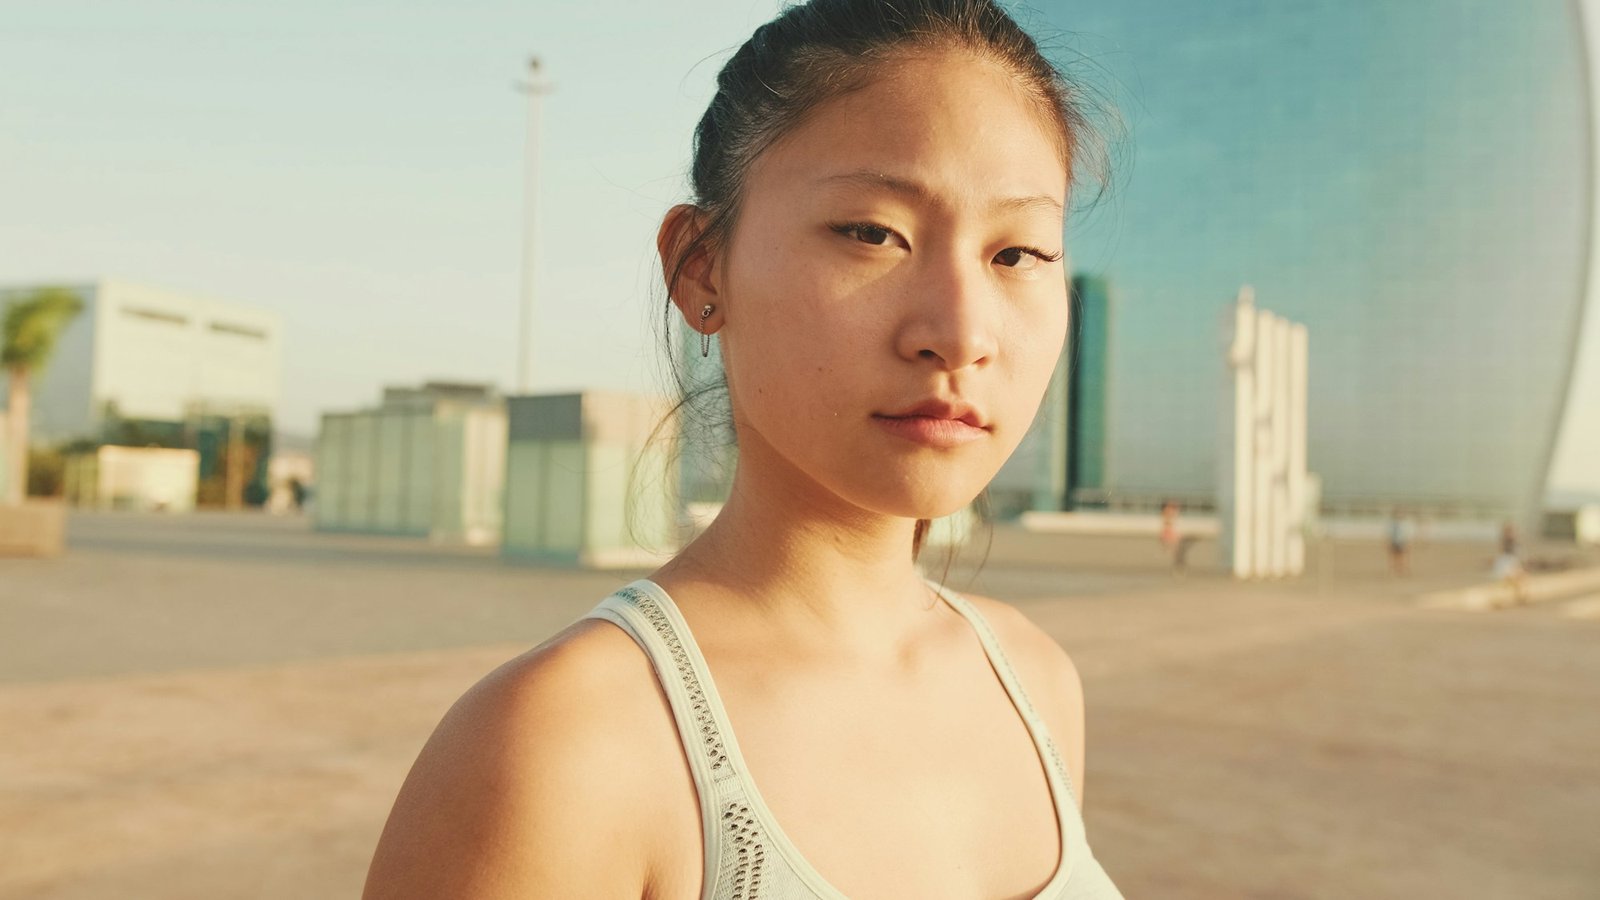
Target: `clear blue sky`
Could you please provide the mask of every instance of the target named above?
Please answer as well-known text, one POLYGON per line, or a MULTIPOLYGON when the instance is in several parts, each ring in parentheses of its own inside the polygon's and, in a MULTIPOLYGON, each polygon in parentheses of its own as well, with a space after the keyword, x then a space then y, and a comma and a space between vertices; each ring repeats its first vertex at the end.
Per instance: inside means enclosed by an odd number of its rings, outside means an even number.
MULTIPOLYGON (((511 89, 532 53, 542 56, 556 89, 545 103, 537 265, 534 390, 654 387, 657 354, 648 325, 662 304, 651 241, 662 211, 684 196, 691 128, 710 96, 712 78, 728 52, 777 11, 778 0, 608 0, 602 3, 490 0, 468 4, 404 0, 252 4, 191 0, 58 1, 7 5, 0 49, 0 284, 113 277, 275 310, 286 322, 282 428, 311 434, 320 412, 367 406, 384 386, 432 378, 515 382, 525 101, 511 89)), ((1591 311, 1574 404, 1600 410, 1600 310, 1591 311)), ((1054 27, 1093 30, 1098 3, 1062 1, 1043 5, 1054 27)), ((1553 480, 1600 488, 1600 465, 1566 450, 1553 480)), ((1137 80, 1158 70, 1118 51, 1106 60, 1135 94, 1149 90, 1137 80)), ((1600 447, 1600 414, 1590 414, 1570 447, 1600 447)), ((1115 236, 1080 261, 1104 267, 1121 255, 1115 236)))
POLYGON ((590 386, 648 388, 657 376, 646 318, 665 297, 653 287, 653 235, 662 211, 683 196, 691 133, 723 57, 778 8, 773 0, 571 3, 545 0, 223 3, 193 0, 63 1, 8 6, 0 47, 0 284, 116 277, 278 311, 286 322, 282 428, 311 434, 321 411, 369 405, 384 385, 434 378, 494 381, 507 390, 515 383, 525 102, 512 88, 531 54, 540 54, 557 89, 544 102, 533 376, 535 390, 590 386))

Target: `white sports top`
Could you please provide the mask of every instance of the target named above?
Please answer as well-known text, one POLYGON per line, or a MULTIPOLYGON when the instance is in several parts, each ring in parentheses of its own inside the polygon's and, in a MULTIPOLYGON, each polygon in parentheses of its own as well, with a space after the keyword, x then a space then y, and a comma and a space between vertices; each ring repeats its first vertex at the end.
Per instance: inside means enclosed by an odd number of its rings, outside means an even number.
MULTIPOLYGON (((605 598, 582 618, 604 618, 622 627, 645 651, 667 695, 691 768, 701 805, 705 859, 701 900, 848 900, 808 863, 782 830, 750 777, 707 665, 683 617, 664 588, 642 577, 605 598)), ((1091 852, 1065 766, 1040 717, 1031 704, 989 624, 968 601, 928 579, 928 584, 974 627, 993 668, 1028 729, 1045 769, 1061 836, 1060 863, 1056 872, 1033 900, 1123 900, 1120 894, 1091 852)))

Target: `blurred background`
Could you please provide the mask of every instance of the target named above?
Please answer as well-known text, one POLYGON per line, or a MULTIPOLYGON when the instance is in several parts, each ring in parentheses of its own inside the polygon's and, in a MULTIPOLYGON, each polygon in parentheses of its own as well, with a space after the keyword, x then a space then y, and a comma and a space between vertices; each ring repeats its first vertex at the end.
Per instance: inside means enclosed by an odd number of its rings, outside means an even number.
MULTIPOLYGON (((7 6, 0 54, 0 734, 0 898, 355 896, 394 792, 437 719, 464 688, 668 557, 717 514, 735 457, 714 409, 662 428, 673 357, 691 385, 715 381, 718 363, 667 310, 652 242, 663 212, 686 197, 690 137, 723 60, 780 5, 763 1, 210 4, 64 1, 7 6)), ((976 506, 936 523, 928 572, 1018 605, 1073 653, 1087 685, 1086 821, 1097 856, 1129 897, 1600 897, 1600 298, 1599 7, 1584 0, 1211 0, 1039 0, 1007 6, 1098 105, 1114 165, 1109 185, 1080 185, 1066 233, 1076 324, 1033 430, 976 506)))

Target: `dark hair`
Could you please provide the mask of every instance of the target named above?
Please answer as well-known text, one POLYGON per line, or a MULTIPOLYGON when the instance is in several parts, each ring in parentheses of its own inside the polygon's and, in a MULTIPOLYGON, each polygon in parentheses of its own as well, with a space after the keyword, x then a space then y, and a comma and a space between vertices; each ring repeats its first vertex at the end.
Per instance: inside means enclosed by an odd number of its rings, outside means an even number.
MULTIPOLYGON (((994 0, 812 0, 789 8, 760 28, 735 52, 718 74, 716 93, 695 129, 691 172, 692 202, 699 212, 701 229, 676 249, 664 272, 669 295, 674 292, 687 262, 699 252, 714 255, 724 245, 737 219, 746 174, 763 151, 797 127, 816 107, 867 84, 878 67, 909 54, 932 50, 960 50, 997 63, 1014 74, 1045 116, 1057 126, 1061 159, 1073 182, 1084 170, 1104 191, 1110 168, 1105 146, 1090 116, 1100 105, 1045 58, 1033 38, 994 0)), ((677 355, 678 342, 667 337, 667 363, 680 397, 661 424, 690 409, 701 426, 731 434, 731 412, 725 402, 714 407, 707 401, 727 391, 725 377, 694 385, 686 379, 677 355)), ((931 522, 919 518, 913 532, 912 559, 919 555, 931 522)), ((670 336, 675 306, 668 299, 660 323, 670 336)), ((981 517, 989 519, 987 488, 976 501, 981 517)))

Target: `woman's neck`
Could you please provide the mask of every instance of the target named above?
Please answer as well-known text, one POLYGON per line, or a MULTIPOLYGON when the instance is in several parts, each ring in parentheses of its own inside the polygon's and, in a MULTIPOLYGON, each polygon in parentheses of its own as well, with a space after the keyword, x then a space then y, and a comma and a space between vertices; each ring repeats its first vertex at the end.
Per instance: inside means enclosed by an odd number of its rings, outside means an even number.
POLYGON ((877 662, 892 663, 931 625, 930 614, 942 608, 914 565, 910 551, 915 520, 874 513, 849 505, 813 482, 760 476, 741 460, 728 501, 708 529, 655 574, 710 587, 727 607, 718 618, 742 618, 741 625, 762 630, 798 649, 825 648, 877 662))

